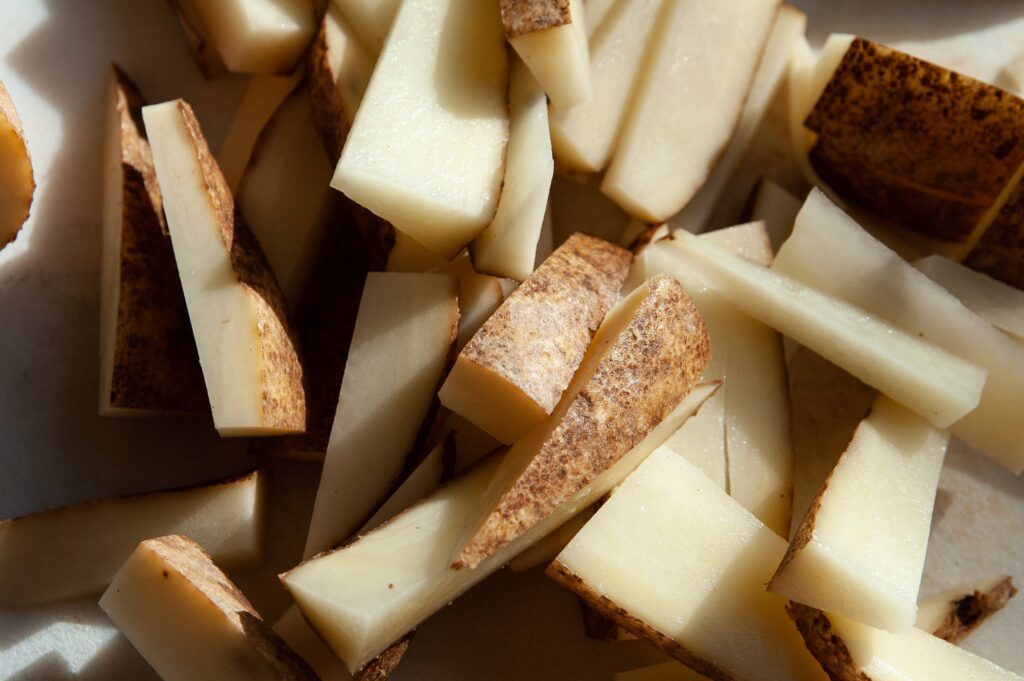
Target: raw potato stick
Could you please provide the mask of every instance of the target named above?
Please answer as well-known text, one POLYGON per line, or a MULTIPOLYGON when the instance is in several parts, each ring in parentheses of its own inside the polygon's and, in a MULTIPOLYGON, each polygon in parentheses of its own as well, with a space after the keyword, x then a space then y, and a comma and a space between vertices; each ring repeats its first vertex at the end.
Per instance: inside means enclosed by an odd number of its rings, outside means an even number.
POLYGON ((101 272, 100 365, 99 408, 101 415, 136 414, 142 412, 198 412, 210 409, 163 207, 163 199, 157 181, 150 147, 140 115, 145 102, 135 84, 115 65, 111 74, 104 175, 103 233, 101 272))
POLYGON ((318 681, 316 674, 262 619, 244 595, 219 568, 200 546, 185 536, 172 535, 143 541, 123 565, 100 601, 100 606, 163 679, 172 681, 318 681))

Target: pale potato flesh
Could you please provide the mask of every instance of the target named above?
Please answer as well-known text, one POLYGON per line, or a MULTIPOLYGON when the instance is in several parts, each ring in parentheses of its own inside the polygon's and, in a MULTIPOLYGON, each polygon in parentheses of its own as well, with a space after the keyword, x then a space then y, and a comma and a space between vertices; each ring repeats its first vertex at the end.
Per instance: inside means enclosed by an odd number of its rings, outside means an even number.
POLYGON ((126 561, 98 604, 163 680, 170 681, 258 680, 263 681, 315 681, 317 677, 310 667, 267 626, 242 593, 199 546, 183 535, 144 540, 126 561))
POLYGON ((0 249, 13 240, 28 217, 35 187, 33 170, 20 119, 4 85, 0 81, 0 249))
POLYGON ((963 266, 940 255, 932 255, 912 263, 915 267, 955 296, 971 311, 1003 331, 1020 339, 1024 339, 1024 291, 1005 284, 982 273, 963 266))
POLYGON ((472 260, 467 253, 431 271, 437 273, 455 275, 459 281, 459 321, 456 351, 460 352, 486 320, 490 318, 504 300, 504 294, 498 277, 478 273, 474 268, 472 260))
POLYGON ((585 524, 594 513, 594 509, 585 509, 557 529, 508 562, 508 568, 517 574, 552 562, 574 536, 585 524))
POLYGON ((824 294, 680 230, 668 247, 677 248, 685 261, 741 310, 806 346, 942 427, 951 425, 976 407, 980 399, 986 373, 984 369, 893 327, 879 318, 849 304, 824 294))
POLYGON ((439 393, 442 404, 470 421, 501 442, 512 443, 551 414, 584 356, 593 334, 615 301, 632 259, 628 252, 599 239, 577 233, 555 251, 498 309, 482 326, 462 351, 439 393))
POLYGON ((606 494, 642 462, 655 448, 684 423, 717 388, 717 384, 698 386, 649 436, 590 485, 524 535, 472 570, 450 570, 450 558, 457 546, 466 514, 475 507, 500 463, 500 456, 488 459, 384 525, 346 547, 304 563, 280 578, 310 623, 349 669, 355 672, 411 629, 606 494))
POLYGON ((332 169, 321 147, 313 122, 308 91, 303 87, 286 99, 263 131, 255 149, 253 159, 246 169, 237 192, 238 205, 264 251, 291 309, 297 309, 305 286, 337 206, 337 195, 329 186, 332 169))
POLYGON ((632 449, 666 417, 701 378, 710 359, 710 341, 699 311, 678 282, 666 274, 652 278, 611 311, 602 323, 573 380, 548 420, 515 442, 475 512, 467 518, 465 541, 453 559, 454 566, 471 568, 529 530, 632 449))
POLYGON ((610 12, 617 4, 618 0, 585 0, 585 25, 588 38, 592 37, 603 22, 610 12))
POLYGON ((570 108, 551 110, 551 134, 555 157, 560 165, 575 171, 594 172, 602 170, 610 159, 631 99, 663 0, 618 0, 599 29, 590 38, 590 65, 593 95, 590 100, 570 108))
POLYGON ((313 37, 314 31, 314 9, 310 0, 178 0, 193 5, 201 20, 207 36, 230 71, 258 75, 267 75, 285 73, 294 67, 313 37))
POLYGON ((258 139, 266 126, 283 102, 299 83, 301 72, 286 76, 256 76, 251 79, 231 121, 217 154, 218 164, 231 191, 236 192, 254 151, 258 139))
POLYGON ((918 603, 918 611, 915 627, 955 644, 963 640, 992 615, 1002 609, 1018 592, 1010 577, 998 576, 980 580, 922 599, 918 603))
POLYGON ((825 678, 786 616, 784 600, 764 590, 764 584, 785 552, 786 543, 685 460, 664 450, 653 453, 617 490, 559 556, 547 573, 582 596, 592 605, 634 633, 650 641, 695 670, 713 678, 759 681, 825 678))
POLYGON ((745 0, 726 3, 707 3, 700 0, 667 0, 652 39, 651 50, 601 190, 633 216, 652 223, 664 221, 682 209, 706 181, 734 133, 779 6, 779 0, 745 0))
POLYGON ((478 271, 522 281, 530 275, 534 268, 543 221, 546 213, 554 167, 548 121, 547 101, 535 78, 518 58, 512 64, 509 96, 510 126, 504 178, 496 213, 491 223, 469 246, 474 266, 478 271))
POLYGON ((233 567, 253 566, 261 559, 265 509, 265 491, 261 476, 256 472, 243 477, 189 488, 109 499, 51 510, 0 522, 0 607, 18 607, 85 596, 103 590, 140 541, 147 538, 172 533, 189 534, 220 562, 233 567))
POLYGON ((905 635, 894 634, 873 628, 843 617, 825 613, 801 606, 791 606, 791 613, 800 628, 808 646, 836 681, 964 681, 1020 681, 1021 677, 940 638, 916 629, 905 635))
POLYGON ((442 443, 433 448, 408 476, 355 534, 361 535, 371 531, 431 493, 441 484, 445 476, 446 463, 455 463, 452 461, 446 462, 445 445, 442 443))
POLYGON ((215 426, 223 437, 295 433, 305 429, 305 400, 302 371, 280 291, 256 239, 235 210, 233 199, 208 149, 189 106, 181 100, 143 107, 143 116, 150 143, 176 261, 202 368, 215 426))
POLYGON ((678 214, 669 219, 671 226, 699 232, 706 228, 716 205, 733 176, 734 172, 751 144, 767 111, 779 83, 785 75, 795 43, 804 35, 808 16, 791 6, 784 3, 777 12, 752 84, 734 133, 713 171, 700 189, 678 214))
MULTIPOLYGON (((727 490, 727 466, 725 444, 725 389, 721 389, 706 402, 697 415, 690 419, 674 434, 666 442, 664 447, 683 457, 700 470, 722 489, 727 490)), ((715 346, 712 339, 713 352, 711 361, 705 373, 706 377, 722 378, 725 354, 722 348, 715 346)), ((714 314, 709 305, 701 304, 701 313, 709 330, 709 336, 714 337, 712 329, 717 328, 714 319, 714 314)))
POLYGON ((751 211, 751 219, 765 222, 773 249, 777 250, 790 234, 802 204, 799 200, 785 189, 768 178, 764 178, 759 187, 751 211))
POLYGON ((793 234, 781 249, 772 270, 857 307, 888 322, 894 327, 974 363, 989 372, 979 406, 953 425, 954 433, 1016 474, 1024 470, 1024 422, 1019 418, 1021 398, 1024 393, 1024 350, 967 308, 955 297, 874 238, 820 192, 813 191, 797 218, 793 234))
POLYGON ((331 185, 441 256, 452 257, 492 221, 500 192, 509 123, 507 105, 507 58, 497 4, 466 0, 432 0, 401 5, 354 122, 331 185))
MULTIPOLYGON (((502 5, 506 34, 509 42, 551 100, 552 106, 557 109, 568 108, 591 99, 593 95, 584 5, 583 0, 568 0, 566 21, 558 25, 532 26, 529 31, 510 33, 510 20, 505 9, 506 5, 516 12, 535 3, 523 3, 516 0, 505 0, 502 5)), ((545 0, 544 5, 559 5, 563 0, 545 0)))
POLYGON ((848 447, 829 476, 795 534, 791 547, 769 586, 770 591, 788 599, 896 633, 908 633, 916 620, 918 595, 938 481, 950 433, 935 429, 929 422, 883 396, 874 403, 870 416, 859 425, 848 447))
POLYGON ((332 0, 331 4, 337 7, 353 26, 365 46, 375 55, 381 51, 397 12, 401 4, 401 0, 332 0))
POLYGON ((340 391, 339 400, 305 547, 306 558, 336 546, 363 524, 399 477, 429 411, 455 339, 458 320, 456 279, 450 275, 426 274, 370 273, 365 285, 340 391))

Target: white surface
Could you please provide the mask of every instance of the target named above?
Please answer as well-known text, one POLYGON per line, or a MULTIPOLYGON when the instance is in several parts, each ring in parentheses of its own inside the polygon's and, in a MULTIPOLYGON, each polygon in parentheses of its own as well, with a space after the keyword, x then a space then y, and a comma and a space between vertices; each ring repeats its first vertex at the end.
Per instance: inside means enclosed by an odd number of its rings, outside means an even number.
MULTIPOLYGON (((192 483, 243 470, 259 462, 246 453, 244 443, 219 441, 207 416, 140 420, 100 419, 96 414, 102 130, 108 62, 117 59, 153 103, 182 95, 192 103, 215 149, 246 82, 236 76, 205 83, 195 66, 166 0, 1 0, 0 73, 22 115, 39 185, 30 221, 17 241, 0 254, 0 412, 6 417, 0 440, 0 517, 9 517, 76 501, 192 483)), ((576 601, 536 571, 518 575, 501 572, 431 619, 418 633, 395 681, 441 677, 448 679, 609 679, 614 672, 663 659, 641 643, 602 644, 583 640, 576 601)), ((922 595, 996 573, 1024 574, 1024 482, 956 444, 950 450, 940 489, 922 595)), ((832 27, 883 40, 913 39, 914 51, 991 79, 1019 50, 1024 18, 1017 0, 937 3, 933 0, 860 0, 856 3, 798 0, 797 5, 811 9, 810 31, 816 45, 832 27), (955 31, 974 31, 968 39, 953 36, 955 31)), ((156 679, 156 675, 112 627, 92 599, 0 615, 0 678, 21 681, 156 679)), ((299 555, 319 471, 311 464, 276 463, 270 490, 272 542, 265 567, 235 577, 267 620, 274 621, 288 602, 272 575, 293 565, 299 555)), ((1024 674, 1024 658, 1019 641, 1024 628, 1024 595, 984 625, 964 646, 1024 674)))

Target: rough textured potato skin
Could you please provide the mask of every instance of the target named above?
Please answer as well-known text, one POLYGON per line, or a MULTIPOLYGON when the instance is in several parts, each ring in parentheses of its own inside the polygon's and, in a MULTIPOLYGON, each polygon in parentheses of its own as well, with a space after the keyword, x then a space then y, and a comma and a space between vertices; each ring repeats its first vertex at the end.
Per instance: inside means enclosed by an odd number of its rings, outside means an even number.
POLYGON ((573 400, 558 425, 547 436, 536 455, 509 489, 504 491, 497 505, 462 551, 458 563, 472 567, 530 529, 631 450, 677 406, 700 379, 710 359, 711 347, 707 331, 699 312, 678 281, 667 275, 659 275, 648 282, 649 293, 585 386, 573 400))
POLYGON ((218 216, 223 241, 230 254, 232 266, 240 284, 247 289, 255 313, 262 357, 260 364, 262 370, 261 421, 266 426, 302 432, 305 427, 306 409, 302 367, 299 360, 298 345, 289 324, 284 298, 258 242, 235 207, 233 196, 208 147, 191 107, 184 101, 178 99, 177 106, 194 145, 202 176, 213 207, 218 216))
POLYGON ((164 570, 163 575, 165 579, 185 579, 245 635, 256 650, 274 670, 277 677, 283 681, 318 681, 318 677, 305 661, 292 650, 263 620, 242 592, 215 564, 210 556, 197 544, 185 536, 173 535, 144 541, 141 547, 155 554, 174 571, 164 570))
POLYGON ((980 239, 976 246, 967 257, 964 264, 1016 288, 1024 290, 1024 182, 1021 182, 980 239))
POLYGON ((573 21, 570 11, 569 0, 501 0, 500 9, 506 37, 510 39, 522 35, 568 24, 573 21))
POLYGON ((1018 592, 1011 579, 1008 577, 990 591, 984 592, 976 591, 950 603, 949 610, 943 623, 932 634, 954 644, 961 642, 986 620, 990 616, 1003 608, 1018 592))
POLYGON ((1024 101, 1000 89, 858 37, 853 42, 805 124, 819 136, 810 153, 810 161, 825 182, 844 198, 859 203, 903 226, 943 240, 966 243, 982 222, 1024 160, 1024 101))
POLYGON ((141 109, 145 102, 135 84, 116 66, 113 71, 117 96, 116 113, 120 122, 120 149, 123 180, 117 316, 111 384, 108 389, 111 407, 165 411, 206 411, 209 407, 197 352, 163 210, 162 198, 157 182, 151 152, 141 119, 141 109))
POLYGON ((339 159, 349 131, 348 121, 344 113, 344 108, 337 86, 337 76, 330 66, 327 23, 329 19, 326 13, 315 38, 311 46, 307 60, 307 76, 313 120, 325 149, 334 163, 339 159))
POLYGON ((521 390, 549 414, 553 411, 589 346, 593 334, 616 299, 632 262, 632 255, 627 251, 600 239, 583 234, 575 234, 553 253, 516 290, 481 327, 461 352, 461 356, 496 373, 521 390))
POLYGON ((840 637, 834 634, 828 617, 822 611, 792 602, 787 607, 787 612, 796 624, 797 628, 802 636, 808 649, 826 672, 832 681, 873 681, 869 677, 859 670, 845 644, 840 637))
POLYGON ((686 666, 713 681, 734 681, 734 677, 712 663, 701 658, 687 648, 632 615, 611 600, 595 591, 565 565, 556 560, 546 569, 546 574, 556 582, 580 596, 584 602, 608 620, 638 637, 651 643, 686 666))
POLYGON ((416 630, 413 630, 393 644, 364 666, 360 671, 355 674, 355 681, 386 681, 398 666, 407 650, 416 630))

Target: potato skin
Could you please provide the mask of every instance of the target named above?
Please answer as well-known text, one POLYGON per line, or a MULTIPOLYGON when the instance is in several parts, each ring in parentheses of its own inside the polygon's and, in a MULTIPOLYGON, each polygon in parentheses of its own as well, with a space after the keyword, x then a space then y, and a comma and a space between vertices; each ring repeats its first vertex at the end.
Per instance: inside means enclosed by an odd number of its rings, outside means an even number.
POLYGON ((1024 181, 1022 181, 965 260, 964 264, 1018 289, 1024 290, 1024 181))
POLYGON ((873 681, 861 671, 855 663, 849 650, 841 638, 835 634, 827 616, 823 611, 790 601, 786 608, 789 615, 796 625, 808 649, 826 672, 832 681, 873 681))
POLYGON ((0 206, 3 222, 0 226, 0 249, 13 241, 28 218, 34 197, 35 183, 33 168, 21 121, 12 101, 3 83, 0 81, 0 146, 3 150, 3 166, 0 176, 4 180, 0 185, 0 206))
POLYGON ((988 218, 988 214, 1024 160, 1024 101, 1002 90, 862 38, 855 39, 804 125, 819 136, 810 153, 810 161, 823 180, 843 198, 858 203, 905 227, 942 240, 965 243, 988 218))
POLYGON ((966 638, 990 616, 1002 609, 1018 592, 1009 576, 992 589, 986 592, 975 591, 949 603, 949 610, 944 621, 932 634, 956 645, 966 638))
POLYGON ((501 0, 500 9, 506 37, 510 39, 526 34, 570 24, 573 20, 570 10, 569 0, 501 0))

